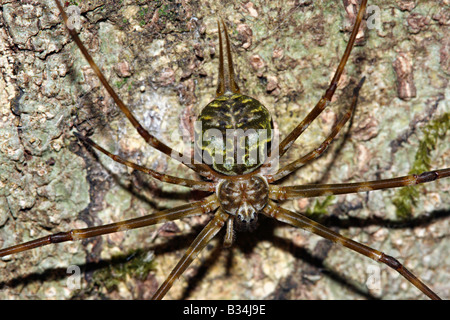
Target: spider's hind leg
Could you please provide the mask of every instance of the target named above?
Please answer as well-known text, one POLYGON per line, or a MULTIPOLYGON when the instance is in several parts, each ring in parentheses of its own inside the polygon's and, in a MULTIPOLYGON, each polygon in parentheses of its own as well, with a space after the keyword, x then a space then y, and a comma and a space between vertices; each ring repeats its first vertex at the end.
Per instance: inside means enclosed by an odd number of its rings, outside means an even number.
POLYGON ((279 221, 304 229, 352 250, 372 259, 375 261, 385 264, 396 271, 417 288, 430 298, 434 300, 441 300, 441 298, 395 258, 372 248, 343 236, 336 232, 298 213, 287 210, 270 201, 263 211, 264 214, 279 221))
POLYGON ((103 86, 112 98, 121 111, 125 115, 141 137, 145 140, 146 143, 173 159, 179 161, 199 174, 209 179, 214 178, 208 166, 204 164, 194 163, 193 159, 187 159, 183 154, 178 151, 173 149, 158 139, 154 136, 142 126, 125 103, 121 99, 106 78, 79 37, 75 29, 70 25, 68 16, 59 0, 54 0, 57 6, 63 20, 71 37, 76 44, 103 86))
POLYGON ((316 148, 304 156, 280 169, 273 175, 267 175, 266 177, 268 182, 272 182, 280 179, 288 175, 301 167, 306 164, 316 159, 322 155, 326 150, 330 144, 341 130, 354 113, 357 103, 359 96, 359 92, 365 80, 365 77, 363 77, 358 84, 354 89, 353 94, 353 98, 349 109, 345 113, 335 124, 331 132, 327 138, 316 148))

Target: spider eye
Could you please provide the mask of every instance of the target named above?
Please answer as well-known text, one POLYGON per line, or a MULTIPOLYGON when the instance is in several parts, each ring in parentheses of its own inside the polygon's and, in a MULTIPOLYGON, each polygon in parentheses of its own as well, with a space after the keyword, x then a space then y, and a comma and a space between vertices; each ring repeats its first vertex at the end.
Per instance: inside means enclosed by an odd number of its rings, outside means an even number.
POLYGON ((201 156, 202 162, 210 166, 216 171, 226 175, 238 175, 250 173, 263 164, 267 157, 268 150, 270 150, 273 131, 270 113, 260 102, 250 97, 239 94, 227 93, 210 102, 201 112, 195 126, 195 138, 196 154, 201 156))

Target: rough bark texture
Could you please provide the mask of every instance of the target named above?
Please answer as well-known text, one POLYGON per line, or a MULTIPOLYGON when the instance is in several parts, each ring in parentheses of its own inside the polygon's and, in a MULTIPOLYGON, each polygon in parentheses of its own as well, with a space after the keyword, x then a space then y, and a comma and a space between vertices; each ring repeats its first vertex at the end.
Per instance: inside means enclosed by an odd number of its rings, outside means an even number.
MULTIPOLYGON (((193 176, 186 168, 146 146, 103 89, 63 27, 53 1, 2 1, 0 16, 0 246, 5 247, 55 232, 136 217, 197 199, 203 195, 153 181, 101 156, 97 159, 78 142, 72 132, 79 131, 112 152, 162 172, 183 176, 193 176)), ((243 92, 260 100, 271 111, 283 138, 321 97, 345 48, 354 17, 352 1, 167 1, 95 0, 81 3, 81 37, 106 76, 145 127, 172 146, 181 148, 179 135, 191 129, 194 116, 214 97, 218 62, 217 16, 226 19, 234 49, 235 63, 243 92)), ((297 142, 284 161, 292 160, 321 143, 337 117, 349 104, 353 88, 362 76, 367 76, 350 130, 340 136, 323 157, 292 175, 283 184, 352 182, 402 176, 416 169, 450 167, 449 112, 450 41, 448 1, 369 1, 379 9, 381 29, 366 29, 352 54, 332 104, 297 142)), ((170 291, 167 298, 228 299, 422 299, 426 297, 395 272, 364 257, 308 233, 262 218, 257 232, 238 233, 233 249, 221 249, 223 233, 196 261, 170 291), (381 291, 369 291, 365 285, 370 273, 380 267, 381 291)), ((48 246, 0 260, 0 299, 149 298, 209 217, 197 218, 74 243, 48 246), (81 290, 69 290, 66 269, 73 264, 81 268, 81 290)), ((419 186, 412 202, 408 194, 393 190, 314 200, 301 199, 285 203, 286 207, 303 212, 309 208, 319 220, 343 234, 396 257, 444 298, 450 298, 449 215, 450 179, 419 186)))

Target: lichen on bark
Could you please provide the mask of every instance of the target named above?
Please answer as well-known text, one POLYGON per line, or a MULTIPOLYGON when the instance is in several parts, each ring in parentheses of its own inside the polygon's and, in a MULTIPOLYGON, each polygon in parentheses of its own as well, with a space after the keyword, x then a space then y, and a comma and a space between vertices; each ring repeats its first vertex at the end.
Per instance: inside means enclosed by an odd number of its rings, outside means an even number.
MULTIPOLYGON (((166 185, 137 174, 101 155, 96 159, 71 133, 79 130, 110 151, 159 171, 192 178, 186 168, 146 146, 106 93, 64 29, 53 0, 40 1, 4 1, 0 13, 0 117, 0 244, 1 248, 59 231, 111 222, 139 216, 197 199, 202 196, 183 188, 166 185)), ((147 129, 174 147, 180 148, 179 135, 190 131, 194 117, 214 97, 218 62, 217 15, 226 17, 242 92, 259 99, 271 112, 283 138, 321 97, 345 48, 354 15, 352 1, 333 2, 299 1, 281 3, 263 0, 240 3, 225 1, 125 1, 95 0, 81 3, 81 38, 117 92, 147 129)), ((381 29, 366 29, 350 59, 333 103, 308 129, 285 158, 283 164, 318 145, 326 136, 336 119, 349 105, 353 88, 362 76, 367 76, 350 129, 336 140, 324 156, 291 176, 283 184, 352 182, 406 175, 412 168, 434 122, 449 113, 449 10, 437 1, 368 1, 379 9, 381 29)), ((233 249, 221 249, 221 237, 214 241, 170 291, 168 298, 223 298, 356 299, 372 297, 390 299, 423 299, 424 295, 391 270, 353 252, 297 229, 262 219, 255 233, 238 233, 233 249), (382 293, 368 290, 365 284, 374 265, 380 268, 382 293)), ((92 298, 148 298, 172 268, 209 217, 201 217, 75 243, 48 246, 0 260, 0 297, 9 299, 92 298), (82 267, 82 290, 68 289, 66 268, 72 264, 82 267), (129 268, 130 276, 122 276, 124 260, 135 258, 152 265, 136 278, 134 264, 129 268), (118 276, 123 280, 106 284, 103 279, 118 276)), ((420 186, 408 219, 398 218, 394 201, 398 191, 394 190, 311 200, 301 199, 285 203, 286 207, 303 212, 316 208, 315 217, 347 236, 396 256, 444 298, 449 298, 449 179, 420 186)), ((450 144, 447 126, 427 151, 431 169, 449 167, 450 144)))

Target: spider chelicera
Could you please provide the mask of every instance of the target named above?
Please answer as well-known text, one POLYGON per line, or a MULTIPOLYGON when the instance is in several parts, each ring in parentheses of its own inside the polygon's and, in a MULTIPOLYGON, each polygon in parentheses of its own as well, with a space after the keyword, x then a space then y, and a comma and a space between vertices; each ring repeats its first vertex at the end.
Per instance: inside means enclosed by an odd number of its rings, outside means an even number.
MULTIPOLYGON (((334 194, 357 192, 365 192, 377 189, 398 187, 431 181, 450 175, 449 168, 387 181, 366 182, 358 184, 324 185, 309 185, 294 187, 279 187, 271 183, 284 177, 306 163, 320 156, 349 119, 356 105, 359 90, 363 84, 362 80, 356 87, 354 95, 347 112, 340 118, 327 138, 317 149, 289 165, 273 172, 265 173, 262 162, 250 168, 247 164, 241 167, 232 166, 228 168, 209 167, 203 164, 183 163, 204 177, 203 181, 178 178, 159 173, 139 166, 113 155, 86 137, 76 135, 83 141, 114 159, 137 170, 143 171, 162 181, 177 184, 212 193, 204 200, 127 222, 92 228, 82 231, 76 230, 69 233, 62 233, 28 243, 0 250, 2 255, 8 255, 46 244, 84 238, 192 216, 215 211, 214 217, 196 239, 179 264, 155 294, 155 298, 162 298, 170 288, 174 279, 181 275, 194 257, 220 229, 225 228, 225 245, 230 246, 234 237, 233 229, 237 224, 242 228, 253 229, 259 213, 304 228, 368 256, 373 259, 379 260, 400 271, 415 285, 431 298, 438 297, 417 279, 402 269, 396 260, 336 234, 303 216, 279 207, 277 201, 299 197, 313 197, 334 194)), ((260 104, 249 105, 247 97, 243 99, 235 80, 226 25, 222 21, 222 27, 225 32, 225 41, 220 38, 220 54, 219 83, 217 91, 218 100, 224 95, 236 103, 228 108, 236 108, 236 113, 242 109, 235 106, 249 106, 249 113, 259 114, 263 108, 260 104), (222 49, 224 41, 226 49, 222 49)), ((278 145, 273 149, 279 152, 280 157, 288 150, 291 144, 324 109, 332 98, 354 43, 363 16, 364 8, 358 15, 348 46, 335 75, 323 98, 303 121, 278 145)), ((144 130, 120 100, 98 69, 73 30, 68 30, 111 95, 145 140, 151 145, 169 156, 181 158, 177 153, 144 130)), ((199 117, 205 125, 210 119, 210 113, 204 111, 199 117)), ((265 130, 272 130, 270 118, 264 116, 265 130)), ((215 111, 224 108, 222 104, 208 106, 215 111)), ((208 145, 198 148, 208 154, 208 145)), ((209 127, 221 128, 214 121, 209 127)), ((61 13, 67 22, 67 18, 59 5, 61 13)), ((223 111, 224 119, 228 116, 227 111, 223 111)), ((219 34, 221 38, 221 27, 219 22, 219 34)), ((363 1, 362 7, 366 7, 366 1, 363 1)), ((247 112, 243 117, 248 117, 247 112)))

